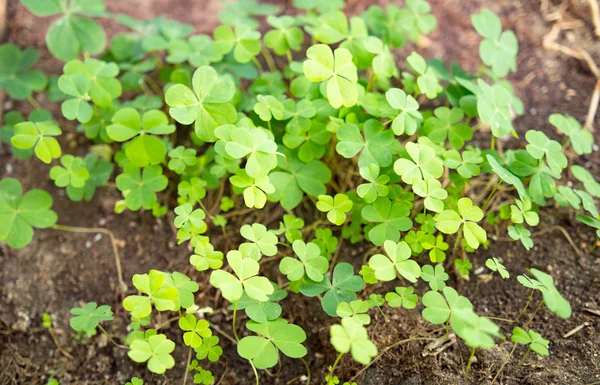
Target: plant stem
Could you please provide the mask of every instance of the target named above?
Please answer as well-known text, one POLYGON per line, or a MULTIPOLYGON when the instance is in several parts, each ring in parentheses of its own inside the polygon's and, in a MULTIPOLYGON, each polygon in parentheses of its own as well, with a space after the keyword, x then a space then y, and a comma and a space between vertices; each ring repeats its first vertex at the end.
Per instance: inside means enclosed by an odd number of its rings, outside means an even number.
POLYGON ((307 373, 307 378, 306 385, 310 385, 311 376, 311 372, 310 367, 308 363, 305 359, 301 357, 300 359, 303 363, 306 369, 307 373))
POLYGON ((339 354, 334 362, 334 363, 331 368, 330 373, 330 377, 333 377, 334 372, 336 367, 344 354, 345 353, 339 353, 339 354))
POLYGON ((255 376, 256 382, 256 383, 254 384, 259 385, 259 376, 257 371, 256 368, 251 360, 248 360, 253 370, 255 376))
POLYGON ((260 76, 264 73, 264 70, 262 64, 255 58, 257 57, 252 57, 252 60, 256 66, 260 76))
POLYGON ((269 68, 270 72, 277 72, 278 70, 274 60, 273 57, 270 52, 265 46, 261 46, 261 51, 266 61, 269 68))
MULTIPOLYGON (((290 66, 293 61, 293 58, 291 52, 287 50, 286 55, 289 64, 290 66)), ((294 77, 294 70, 293 72, 290 68, 290 77, 289 79, 290 83, 293 81, 294 77)))
POLYGON ((118 344, 106 330, 99 324, 98 327, 108 338, 111 342, 114 345, 119 348, 129 350, 130 348, 124 345, 118 344))
POLYGON ((495 193, 502 183, 502 180, 500 180, 494 187, 486 199, 482 207, 482 210, 485 211, 491 199, 495 193))
POLYGON ((490 150, 494 150, 495 148, 495 137, 492 133, 490 143, 490 150))
POLYGON ((233 335, 234 333, 235 340, 239 342, 240 339, 239 339, 236 328, 236 320, 237 310, 239 302, 239 298, 235 303, 234 306, 232 323, 233 335))
POLYGON ((188 369, 191 359, 192 348, 190 347, 188 350, 187 362, 185 366, 185 372, 183 380, 182 385, 186 385, 188 374, 189 370, 188 369))
POLYGON ((470 371, 470 370, 477 348, 473 347, 475 348, 472 348, 468 363, 467 364, 465 372, 465 376, 468 376, 470 371))
POLYGON ((510 361, 515 350, 516 349, 517 343, 514 343, 513 346, 512 350, 511 350, 509 355, 498 371, 494 377, 492 381, 492 384, 495 384, 494 383, 504 368, 508 363, 510 361))
POLYGON ((453 253, 455 252, 457 248, 462 237, 462 234, 459 229, 459 233, 458 231, 456 239, 454 246, 453 247, 453 253))
POLYGON ((30 95, 27 99, 34 108, 35 109, 37 110, 42 108, 38 102, 30 95))
POLYGON ((56 230, 79 233, 100 233, 107 234, 111 241, 112 246, 115 259, 115 263, 117 271, 119 286, 119 291, 125 291, 127 287, 123 279, 123 277, 119 253, 114 234, 110 230, 103 228, 87 228, 55 224, 51 228, 56 230))
POLYGON ((529 320, 524 324, 523 328, 525 328, 532 322, 536 315, 539 310, 540 310, 544 303, 544 300, 542 299, 536 308, 533 314, 529 320))
POLYGON ((519 361, 519 365, 522 365, 525 361, 528 356, 529 352, 531 351, 531 347, 529 345, 529 347, 522 359, 519 361))
POLYGON ((524 312, 525 312, 529 305, 532 300, 533 296, 535 292, 535 289, 532 289, 527 302, 524 307, 519 314, 515 321, 518 321, 524 312))

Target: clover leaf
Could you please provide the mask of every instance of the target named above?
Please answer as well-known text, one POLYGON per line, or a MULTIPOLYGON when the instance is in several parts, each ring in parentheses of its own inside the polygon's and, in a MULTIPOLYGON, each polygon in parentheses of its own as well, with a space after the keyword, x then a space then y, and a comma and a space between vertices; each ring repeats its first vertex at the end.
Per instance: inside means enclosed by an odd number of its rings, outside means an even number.
POLYGON ((443 264, 438 264, 434 267, 430 265, 426 265, 422 267, 421 278, 425 281, 429 283, 431 290, 436 291, 440 291, 446 287, 445 281, 449 279, 449 275, 445 271, 443 264))
POLYGON ((298 281, 306 274, 312 281, 319 282, 323 280, 323 276, 329 268, 329 264, 326 258, 321 255, 321 251, 318 245, 312 242, 306 244, 301 240, 297 240, 292 243, 292 247, 298 259, 290 257, 284 257, 281 261, 279 267, 280 271, 287 276, 290 281, 298 281))
POLYGON ((523 345, 528 345, 528 349, 530 349, 542 357, 550 355, 549 354, 548 346, 550 341, 543 338, 541 334, 538 333, 533 330, 526 331, 519 327, 515 327, 512 332, 511 341, 523 345))
POLYGON ((429 251, 430 262, 436 263, 443 262, 446 258, 446 254, 445 252, 449 247, 448 243, 444 242, 444 237, 440 233, 433 242, 433 238, 425 238, 423 243, 423 247, 429 251))
POLYGON ((278 167, 283 171, 274 171, 269 174, 269 178, 275 189, 268 197, 270 201, 279 201, 282 207, 287 210, 295 208, 301 201, 305 193, 315 197, 326 193, 326 189, 325 185, 331 178, 331 171, 325 164, 319 161, 315 160, 305 163, 298 159, 297 152, 279 149, 286 157, 279 157, 278 162, 278 167))
POLYGON ((71 75, 62 75, 58 80, 58 86, 61 92, 70 97, 61 104, 61 111, 63 116, 69 120, 77 120, 84 125, 92 120, 94 111, 90 103, 91 98, 90 94, 91 88, 91 82, 82 74, 76 73, 71 75))
POLYGON ((190 258, 190 263, 199 271, 204 271, 209 269, 218 269, 222 267, 223 263, 223 253, 219 251, 215 251, 213 246, 209 243, 206 244, 200 243, 194 247, 194 254, 190 258))
POLYGON ((213 35, 215 39, 215 48, 217 52, 224 55, 232 51, 234 59, 239 63, 247 63, 260 53, 261 47, 260 39, 261 34, 249 25, 242 23, 238 23, 233 29, 226 25, 221 25, 215 29, 213 35))
POLYGON ((68 89, 63 90, 61 79, 82 75, 89 81, 89 96, 96 106, 107 107, 112 105, 112 101, 120 96, 122 92, 122 86, 117 77, 119 73, 119 68, 117 64, 113 63, 108 63, 100 60, 88 58, 83 61, 77 60, 73 60, 67 63, 63 69, 64 75, 59 78, 59 88, 64 92, 70 95, 73 94, 67 92, 68 89))
POLYGON ((218 346, 219 340, 219 336, 210 336, 203 338, 201 346, 195 349, 196 353, 196 357, 199 359, 207 359, 212 362, 216 362, 220 357, 223 353, 222 347, 218 346))
POLYGON ((268 230, 265 226, 259 223, 255 223, 251 225, 243 225, 240 229, 240 235, 251 242, 251 247, 256 250, 257 253, 261 253, 267 256, 273 256, 277 254, 277 237, 273 232, 268 230))
POLYGON ((392 123, 392 129, 395 135, 403 135, 401 134, 413 135, 416 131, 423 117, 419 111, 419 104, 411 95, 407 95, 403 90, 396 88, 392 88, 385 93, 387 101, 392 108, 401 111, 394 119, 392 123))
POLYGON ((30 243, 33 237, 33 231, 32 227, 39 228, 48 228, 55 224, 57 220, 57 216, 55 212, 51 210, 52 202, 52 196, 45 191, 37 189, 33 189, 29 191, 22 196, 23 192, 22 186, 20 182, 13 178, 3 178, 0 182, 0 240, 6 240, 7 244, 13 248, 21 248, 30 243))
POLYGON ((96 302, 90 302, 79 308, 71 308, 70 313, 74 315, 69 322, 70 326, 76 331, 88 334, 93 333, 101 321, 108 321, 113 320, 113 314, 109 305, 97 306, 96 302))
POLYGON ((299 358, 303 357, 307 354, 307 350, 302 344, 306 339, 306 334, 301 327, 293 324, 289 324, 286 320, 280 318, 263 324, 250 321, 247 324, 247 328, 265 337, 253 336, 244 337, 239 341, 237 349, 239 355, 244 358, 252 360, 257 369, 266 369, 275 366, 279 360, 278 351, 291 358, 299 358))
POLYGON ((568 115, 552 114, 549 118, 549 122, 556 127, 558 131, 564 134, 569 138, 575 152, 579 155, 589 154, 593 152, 594 136, 590 131, 581 127, 580 123, 574 118, 568 115))
POLYGON ((131 312, 132 316, 139 319, 149 316, 151 313, 153 304, 158 311, 173 310, 177 310, 176 306, 176 302, 178 298, 178 291, 173 287, 166 285, 166 278, 164 273, 156 270, 152 270, 147 274, 135 274, 132 279, 134 286, 142 293, 147 295, 132 295, 125 298, 123 302, 123 307, 127 310, 131 312))
POLYGON ((268 175, 270 171, 277 166, 277 145, 269 136, 265 130, 259 128, 255 128, 250 130, 244 127, 232 128, 231 136, 232 140, 226 143, 225 150, 229 156, 235 159, 241 159, 247 157, 245 168, 246 173, 251 177, 256 179, 268 175))
POLYGON ((503 87, 497 84, 490 86, 484 81, 480 79, 478 82, 480 92, 477 99, 477 109, 481 121, 491 127, 492 133, 495 137, 501 137, 507 134, 513 130, 511 115, 511 109, 512 95, 503 87))
POLYGON ((485 263, 488 268, 494 272, 498 272, 503 279, 506 279, 510 277, 510 275, 508 271, 502 263, 500 263, 498 259, 494 257, 487 259, 485 263))
POLYGON ((495 173, 505 182, 511 185, 515 186, 519 195, 522 200, 527 199, 528 195, 520 178, 519 178, 509 171, 500 165, 496 159, 491 155, 487 154, 486 158, 495 173))
POLYGON ((435 179, 429 179, 428 181, 420 180, 415 180, 412 186, 413 191, 418 195, 425 198, 424 203, 425 208, 431 211, 440 212, 444 209, 444 200, 448 197, 448 193, 444 189, 439 181, 435 179))
POLYGON ((217 139, 213 131, 218 127, 227 124, 234 124, 238 121, 235 108, 230 102, 235 93, 235 85, 229 76, 219 76, 215 69, 209 66, 202 66, 195 71, 192 78, 192 90, 183 84, 175 84, 168 89, 165 95, 165 101, 170 106, 169 113, 178 123, 189 125, 195 122, 195 133, 201 140, 213 142, 217 139))
POLYGON ((64 15, 56 20, 50 27, 46 35, 46 43, 52 55, 62 61, 68 61, 74 59, 82 53, 94 55, 99 54, 104 50, 106 43, 106 35, 102 26, 87 16, 104 16, 105 5, 102 0, 81 1, 67 1, 23 0, 23 5, 36 16, 47 17, 62 14, 64 15))
POLYGON ((38 52, 32 48, 27 48, 23 51, 13 44, 8 43, 0 46, 0 90, 5 89, 10 97, 14 99, 26 99, 31 96, 33 91, 41 91, 45 89, 47 83, 47 79, 43 72, 38 70, 30 70, 37 62, 39 58, 38 52))
POLYGON ((385 298, 389 306, 393 308, 402 307, 406 309, 414 309, 418 301, 418 295, 414 294, 414 288, 411 286, 407 287, 396 287, 394 292, 390 292, 386 293, 385 298))
POLYGON ((469 347, 476 348, 482 348, 486 349, 495 346, 493 337, 500 337, 499 331, 499 327, 487 318, 478 316, 471 308, 454 309, 451 319, 452 328, 458 336, 462 338, 469 347))
POLYGON ((351 302, 357 298, 356 293, 362 289, 364 282, 359 276, 354 275, 354 268, 348 263, 343 262, 338 264, 334 267, 332 281, 325 273, 322 281, 318 282, 311 281, 303 282, 300 287, 300 292, 305 295, 311 297, 317 296, 324 292, 326 292, 322 299, 322 306, 324 311, 331 317, 336 317, 337 306, 342 302, 351 302))
POLYGON ((207 182, 201 179, 196 177, 192 177, 189 181, 187 180, 181 181, 178 186, 178 196, 187 198, 187 202, 193 204, 198 202, 206 196, 206 190, 207 182))
POLYGON ((463 147, 466 141, 472 140, 473 135, 473 131, 466 123, 458 123, 463 119, 464 115, 463 110, 458 108, 437 107, 434 111, 435 116, 428 118, 424 127, 428 137, 436 144, 444 143, 448 139, 453 148, 459 149, 463 147))
POLYGON ((193 166, 197 164, 196 150, 191 148, 187 148, 183 146, 178 146, 167 152, 170 159, 168 163, 168 168, 174 171, 178 174, 182 174, 187 167, 193 166))
POLYGON ((215 270, 211 273, 210 282, 214 287, 221 290, 223 297, 231 302, 235 302, 240 299, 244 291, 249 297, 262 302, 269 300, 268 296, 274 292, 273 287, 267 278, 258 276, 259 270, 259 266, 258 262, 250 258, 243 258, 241 251, 233 250, 227 253, 227 260, 235 275, 223 270, 215 270))
POLYGON ((172 353, 175 348, 175 343, 170 340, 163 334, 158 334, 149 337, 147 340, 143 339, 137 339, 132 342, 130 348, 132 349, 128 352, 128 356, 134 361, 140 363, 148 361, 147 366, 152 373, 162 374, 168 369, 175 367, 175 361, 170 353, 172 353))
POLYGON ((365 167, 359 168, 359 172, 362 177, 369 182, 359 185, 356 190, 358 196, 364 199, 368 203, 373 203, 379 196, 384 197, 388 195, 389 191, 389 187, 385 185, 390 181, 389 175, 380 175, 380 167, 376 164, 370 164, 365 167))
POLYGON ((510 205, 511 213, 511 221, 514 223, 521 224, 525 221, 528 225, 533 226, 537 226, 539 223, 539 217, 537 213, 532 210, 532 203, 530 199, 526 198, 523 200, 515 199, 515 205, 510 205))
POLYGON ((122 142, 130 140, 125 150, 127 158, 135 165, 139 167, 145 167, 149 165, 156 165, 162 163, 166 156, 166 147, 162 140, 153 135, 166 135, 175 132, 175 126, 168 124, 168 119, 165 113, 159 110, 154 110, 146 111, 141 117, 139 112, 132 108, 123 108, 116 112, 112 119, 112 124, 106 128, 108 136, 115 141, 122 142))
POLYGON ((246 206, 252 208, 252 207, 260 209, 265 206, 267 199, 267 194, 271 194, 276 193, 276 187, 270 182, 274 179, 270 179, 269 176, 263 176, 255 179, 249 176, 245 170, 239 170, 236 174, 230 178, 230 181, 233 186, 244 189, 243 192, 244 201, 246 206))
POLYGON ((430 99, 434 99, 443 89, 440 84, 437 71, 432 67, 428 65, 424 58, 414 51, 412 54, 407 57, 407 61, 410 67, 418 73, 417 84, 421 93, 426 95, 430 99))
POLYGON ((366 313, 371 307, 370 302, 361 300, 355 300, 350 302, 341 302, 338 306, 336 310, 337 315, 341 318, 354 318, 364 325, 370 324, 371 320, 370 316, 366 313))
POLYGON ((72 185, 67 186, 67 194, 72 201, 80 201, 83 199, 89 202, 93 197, 98 186, 101 186, 108 182, 114 168, 114 165, 110 162, 98 158, 98 154, 90 153, 83 160, 83 165, 90 175, 86 180, 84 186, 80 188, 77 188, 72 185))
POLYGON ((467 259, 463 259, 456 259, 455 262, 455 266, 458 270, 461 275, 468 275, 473 266, 471 262, 467 259))
POLYGON ((436 228, 444 234, 450 234, 457 233, 462 226, 462 232, 467 243, 471 247, 475 249, 479 247, 479 245, 487 240, 487 235, 484 229, 476 223, 483 219, 483 212, 479 207, 475 206, 470 198, 462 198, 457 201, 458 212, 451 209, 443 211, 435 216, 436 228))
POLYGON ((364 139, 357 124, 349 123, 345 124, 339 127, 337 131, 337 136, 339 141, 336 147, 336 151, 345 158, 352 158, 361 152, 358 162, 359 167, 364 167, 375 163, 383 167, 389 166, 392 162, 392 157, 391 148, 394 138, 392 131, 386 130, 382 123, 373 119, 369 119, 364 125, 364 139))
POLYGON ((514 240, 520 240, 522 244, 526 250, 530 250, 534 244, 530 237, 532 233, 527 229, 525 229, 522 225, 518 224, 514 226, 508 226, 507 230, 510 237, 514 240))
MULTIPOLYGON (((539 270, 533 268, 529 270, 535 277, 537 284, 534 288, 540 290, 543 296, 544 302, 547 308, 562 318, 569 318, 573 312, 569 303, 558 291, 554 284, 553 278, 549 275, 539 270)), ((518 276, 520 277, 530 278, 526 276, 518 276)), ((518 282, 522 282, 520 278, 518 282)))
POLYGON ((411 160, 400 157, 394 164, 394 171, 401 176, 403 181, 408 184, 412 184, 417 180, 424 180, 437 179, 441 177, 443 173, 443 163, 437 156, 434 149, 427 145, 408 142, 405 147, 411 160))
POLYGON ((387 239, 383 245, 387 255, 377 254, 371 257, 369 261, 369 265, 375 272, 375 278, 381 281, 390 281, 395 279, 398 274, 414 284, 421 275, 421 270, 417 262, 410 259, 412 254, 410 248, 407 243, 403 241, 396 243, 387 239))
POLYGON ((278 120, 282 120, 284 116, 284 104, 272 95, 257 95, 257 102, 254 106, 254 112, 259 116, 261 120, 265 121, 270 122, 272 118, 278 120))
POLYGON ((317 121, 306 119, 302 119, 296 124, 291 121, 286 127, 286 133, 282 139, 285 146, 291 149, 299 148, 298 157, 304 162, 309 162, 316 159, 322 158, 327 149, 326 145, 330 142, 331 134, 327 129, 325 124, 317 121))
POLYGON ((142 208, 149 210, 157 202, 156 192, 164 190, 167 186, 168 182, 167 178, 162 173, 162 169, 159 165, 153 166, 149 166, 142 169, 131 164, 127 164, 124 169, 124 172, 116 177, 116 186, 123 194, 125 198, 125 204, 131 211, 136 211, 142 208))
POLYGON ((208 65, 212 63, 217 63, 221 61, 224 56, 216 50, 214 41, 209 36, 201 34, 189 37, 187 40, 179 39, 171 40, 168 44, 168 55, 165 60, 169 63, 181 63, 188 61, 192 66, 197 67, 208 65))
POLYGON ((458 172, 458 174, 464 178, 469 179, 480 174, 480 168, 479 164, 483 162, 483 159, 480 155, 479 151, 475 150, 474 151, 468 150, 462 152, 462 154, 456 150, 452 149, 443 153, 444 162, 449 168, 454 169, 458 172))
POLYGON ((86 182, 90 175, 84 163, 84 159, 79 157, 75 157, 71 155, 65 155, 61 157, 60 162, 63 166, 54 166, 50 171, 50 179, 55 181, 56 186, 63 187, 71 186, 74 188, 80 188, 84 187, 86 182))
POLYGON ((201 209, 194 209, 191 203, 185 203, 179 206, 175 207, 174 212, 176 216, 174 220, 174 226, 177 228, 181 228, 188 232, 193 228, 197 229, 201 229, 206 226, 204 220, 206 217, 206 213, 201 209))
POLYGON ((209 327, 210 325, 208 321, 204 320, 197 320, 193 314, 187 314, 180 318, 178 322, 180 329, 184 331, 183 338, 185 345, 189 346, 194 349, 198 349, 202 344, 204 337, 208 337, 212 335, 212 332, 209 327))
POLYGON ((61 150, 60 145, 54 137, 62 134, 61 129, 52 121, 44 122, 25 122, 19 123, 14 126, 14 135, 11 139, 11 143, 18 149, 28 149, 33 148, 37 157, 44 163, 49 164, 54 159, 61 157, 61 150))
POLYGON ((552 171, 560 175, 562 169, 567 168, 568 162, 566 157, 563 153, 562 146, 557 142, 548 138, 542 131, 530 130, 526 132, 526 139, 528 143, 526 148, 530 155, 536 159, 540 160, 545 157, 546 162, 552 171))
POLYGON ((368 233, 370 239, 375 245, 379 246, 383 245, 386 240, 397 242, 400 238, 400 232, 409 230, 412 226, 412 221, 409 219, 410 209, 404 202, 396 202, 392 203, 389 198, 381 197, 371 204, 364 207, 361 213, 362 217, 367 221, 377 223, 368 233))
POLYGON ((516 71, 516 58, 518 51, 518 42, 515 34, 511 31, 506 31, 502 32, 502 27, 501 22, 497 15, 488 9, 483 9, 480 13, 471 15, 471 20, 476 30, 485 39, 480 43, 479 52, 482 60, 486 65, 491 67, 495 75, 499 77, 503 77, 507 75, 509 71, 516 71))
POLYGON ((327 219, 332 223, 338 226, 342 225, 346 219, 346 214, 353 208, 353 202, 344 194, 336 194, 334 198, 328 195, 319 195, 316 205, 318 210, 327 213, 327 219))
POLYGON ((268 24, 275 28, 266 33, 264 37, 264 42, 266 46, 274 50, 277 55, 284 55, 291 51, 289 50, 299 51, 304 40, 304 35, 301 29, 296 26, 297 22, 295 18, 290 16, 283 16, 279 17, 271 16, 267 16, 266 20, 268 24))
POLYGON ((422 312, 422 314, 425 319, 433 324, 440 324, 445 323, 449 318, 454 328, 454 323, 458 320, 457 313, 466 309, 468 310, 472 309, 472 303, 465 297, 458 295, 455 289, 447 286, 442 289, 443 295, 436 291, 430 291, 424 294, 422 298, 422 302, 425 307, 422 312))
POLYGON ((377 347, 369 338, 366 328, 356 318, 342 318, 341 324, 332 325, 330 329, 331 338, 331 342, 337 352, 344 353, 351 352, 352 356, 356 361, 365 365, 369 364, 372 358, 377 355, 377 347))
POLYGON ((352 60, 352 54, 346 48, 337 48, 334 53, 329 46, 322 44, 318 44, 308 48, 306 54, 308 58, 303 65, 304 74, 309 81, 314 82, 326 82, 327 97, 332 107, 339 108, 342 106, 351 107, 357 103, 358 97, 358 91, 356 85, 358 79, 357 74, 357 69, 352 60))

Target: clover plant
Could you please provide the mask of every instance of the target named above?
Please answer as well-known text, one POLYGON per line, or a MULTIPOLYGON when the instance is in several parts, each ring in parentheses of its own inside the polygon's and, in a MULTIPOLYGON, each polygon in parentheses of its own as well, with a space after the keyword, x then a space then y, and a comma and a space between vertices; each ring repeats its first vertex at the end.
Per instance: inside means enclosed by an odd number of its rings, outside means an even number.
MULTIPOLYGON (((537 226, 548 228, 544 214, 547 205, 567 206, 600 237, 600 220, 595 200, 600 197, 600 184, 579 157, 594 152, 594 136, 572 117, 558 113, 547 117, 564 141, 560 144, 552 132, 514 127, 513 118, 526 110, 504 77, 517 69, 518 41, 487 8, 470 17, 475 31, 482 37, 479 48, 482 68, 475 74, 428 55, 417 44, 437 26, 426 0, 407 0, 405 5, 371 6, 362 14, 346 17, 343 1, 294 0, 297 11, 282 15, 278 6, 247 0, 224 4, 213 34, 192 35, 194 27, 161 17, 145 21, 108 12, 102 0, 20 0, 28 10, 40 17, 58 16, 45 35, 49 51, 66 65, 51 77, 36 69, 37 51, 8 44, 0 45, 0 86, 14 100, 27 100, 35 108, 26 120, 17 110, 7 113, 0 139, 19 160, 35 156, 48 166, 49 178, 74 201, 91 200, 97 189, 112 182, 123 198, 115 203, 114 212, 146 210, 172 225, 174 239, 189 250, 190 276, 176 271, 138 271, 128 289, 120 279, 121 306, 132 316, 128 335, 118 336, 132 361, 145 364, 150 372, 162 374, 175 367, 178 346, 189 348, 187 367, 195 383, 212 384, 217 378, 204 363, 222 361, 221 337, 227 337, 252 368, 258 385, 262 371, 280 364, 282 354, 297 360, 315 354, 306 343, 310 319, 292 324, 286 298, 305 295, 309 312, 320 311, 333 319, 319 326, 329 327, 331 346, 339 353, 324 382, 338 384, 334 369, 345 353, 366 366, 385 348, 371 339, 374 307, 384 315, 416 308, 426 322, 450 329, 472 349, 467 373, 477 350, 490 348, 504 337, 492 318, 480 316, 469 299, 455 288, 457 277, 470 278, 483 264, 510 284, 517 268, 509 255, 495 255, 483 261, 479 252, 493 242, 514 242, 530 251, 537 226), (215 325, 208 297, 230 310, 232 336, 215 325), (110 17, 127 29, 108 40, 99 17, 110 17), (63 131, 90 139, 95 145, 74 149, 63 131), (509 134, 521 140, 504 149, 496 144, 509 134), (177 320, 168 327, 157 326, 157 320, 177 320), (56 117, 41 108, 37 95, 46 108, 59 112, 56 117), (248 316, 242 333, 239 314, 248 316)), ((13 248, 26 247, 33 238, 33 227, 86 232, 58 224, 51 194, 35 188, 24 193, 20 182, 10 177, 0 180, 0 238, 13 248)), ((540 291, 544 305, 563 319, 573 311, 548 274, 533 268, 516 279, 533 294, 540 291)), ((91 302, 72 309, 71 328, 90 337, 114 317, 110 307, 91 302)), ((511 340, 545 356, 549 342, 525 325, 515 327, 511 340)), ((143 384, 141 378, 132 378, 130 384, 143 384)))

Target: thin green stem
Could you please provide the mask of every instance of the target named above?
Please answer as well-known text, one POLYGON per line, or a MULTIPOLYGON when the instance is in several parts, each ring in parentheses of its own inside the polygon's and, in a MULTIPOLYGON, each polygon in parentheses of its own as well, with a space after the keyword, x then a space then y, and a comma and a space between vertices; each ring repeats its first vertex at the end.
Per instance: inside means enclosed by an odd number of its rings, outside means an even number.
POLYGON ((185 368, 185 372, 183 380, 182 385, 186 385, 188 374, 189 370, 188 369, 191 359, 192 350, 191 346, 188 350, 187 362, 185 368))
POLYGON ((340 352, 330 370, 330 377, 333 377, 334 372, 336 367, 344 354, 343 351, 341 354, 340 352))
MULTIPOLYGON (((286 53, 287 61, 288 59, 288 63, 291 67, 292 61, 293 63, 293 58, 290 50, 289 49, 286 53)), ((290 83, 293 81, 294 77, 294 71, 290 69, 290 79, 289 77, 290 83)))
POLYGON ((531 351, 531 347, 529 345, 529 347, 522 359, 520 360, 518 365, 522 365, 524 363, 527 358, 530 351, 531 351))
POLYGON ((235 301, 233 312, 232 327, 235 340, 239 342, 240 339, 239 338, 237 332, 236 322, 237 310, 239 302, 239 299, 235 301))
POLYGON ((494 150, 495 148, 495 137, 492 133, 490 143, 490 150, 494 150))
POLYGON ((533 296, 535 292, 535 289, 532 289, 527 302, 526 303, 524 307, 519 314, 515 321, 518 321, 520 318, 524 313, 530 304, 532 300, 533 296))
POLYGON ((529 320, 524 324, 524 328, 526 328, 532 322, 536 315, 539 310, 540 310, 544 303, 544 300, 542 299, 536 308, 533 314, 529 320))
POLYGON ((472 348, 468 363, 467 364, 465 372, 465 375, 468 376, 470 371, 470 370, 477 348, 473 347, 475 348, 472 348))
POLYGON ((252 57, 252 60, 257 68, 258 72, 261 77, 264 72, 264 69, 262 65, 257 59, 256 57, 252 57))
POLYGON ((500 180, 494 187, 486 199, 482 207, 482 210, 485 211, 491 199, 494 195, 495 193, 502 183, 502 180, 500 180))
POLYGON ((310 367, 308 363, 305 359, 301 357, 300 359, 301 361, 304 365, 306 369, 307 373, 307 378, 306 385, 310 385, 311 377, 311 372, 310 367))
POLYGON ((37 110, 42 108, 38 102, 30 95, 27 99, 34 108, 35 109, 37 110))
POLYGON ((130 349, 129 347, 124 345, 118 344, 106 330, 99 324, 98 327, 107 337, 111 342, 114 345, 119 348, 128 350, 130 349))
POLYGON ((496 381, 498 377, 504 368, 510 361, 516 348, 517 344, 518 343, 514 343, 513 346, 512 350, 511 350, 509 355, 500 368, 494 377, 492 381, 492 385, 496 381))
POLYGON ((270 72, 277 72, 278 70, 274 60, 273 57, 268 49, 264 46, 261 46, 261 51, 266 61, 269 68, 270 72))
POLYGON ((253 370, 255 377, 256 381, 255 384, 258 385, 259 385, 259 376, 257 371, 256 368, 251 360, 248 360, 253 370))

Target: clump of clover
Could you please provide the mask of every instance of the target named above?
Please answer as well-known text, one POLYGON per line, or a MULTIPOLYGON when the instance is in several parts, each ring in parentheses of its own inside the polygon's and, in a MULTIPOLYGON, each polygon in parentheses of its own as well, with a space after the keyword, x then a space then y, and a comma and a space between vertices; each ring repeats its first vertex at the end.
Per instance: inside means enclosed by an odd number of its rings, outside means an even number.
MULTIPOLYGON (((144 363, 151 372, 161 374, 174 367, 177 344, 189 347, 187 368, 196 384, 214 384, 213 365, 223 354, 219 339, 225 335, 252 367, 259 384, 258 370, 275 367, 283 355, 302 360, 307 354, 305 326, 292 323, 284 301, 288 295, 312 297, 334 321, 330 329, 332 346, 339 354, 324 380, 328 385, 340 383, 333 371, 345 353, 366 366, 378 358, 378 348, 367 331, 375 308, 385 317, 388 312, 417 309, 430 324, 445 324, 446 334, 428 339, 444 340, 451 330, 472 349, 467 374, 477 350, 493 347, 503 332, 491 319, 477 314, 470 300, 451 286, 451 275, 466 277, 483 264, 503 279, 510 279, 510 259, 499 256, 482 261, 476 253, 503 232, 529 250, 534 246, 531 229, 541 224, 539 212, 550 204, 572 207, 580 221, 600 231, 600 221, 594 198, 600 198, 600 185, 591 173, 572 161, 593 151, 594 137, 572 117, 553 113, 548 120, 563 136, 563 144, 537 130, 517 132, 511 121, 525 109, 503 77, 516 69, 518 45, 514 32, 502 30, 500 19, 488 9, 470 17, 482 39, 479 49, 482 65, 477 75, 414 52, 402 58, 395 49, 418 40, 436 28, 436 21, 426 0, 407 0, 405 6, 371 7, 360 16, 346 17, 343 1, 293 0, 300 11, 296 16, 279 15, 279 7, 248 0, 225 5, 213 35, 193 34, 193 27, 163 18, 142 21, 121 14, 115 19, 130 30, 108 39, 95 17, 111 16, 102 1, 21 1, 36 16, 63 15, 49 28, 46 39, 50 53, 66 63, 60 77, 49 77, 32 68, 39 58, 35 50, 0 45, 0 85, 12 99, 28 99, 35 109, 27 119, 15 110, 7 113, 0 138, 20 160, 35 157, 52 166, 48 176, 75 201, 92 199, 96 190, 112 179, 123 198, 115 203, 115 212, 148 210, 172 223, 178 244, 188 244, 194 275, 154 270, 132 276, 133 287, 121 304, 132 315, 128 335, 120 338, 133 362, 144 363), (78 130, 94 143, 86 157, 63 153, 61 119, 42 109, 33 94, 46 91, 48 102, 60 103, 63 117, 79 123, 78 130), (232 337, 211 323, 212 309, 198 305, 198 274, 205 274, 232 312, 232 337), (511 134, 527 142, 522 148, 498 151, 495 141, 511 134), (182 338, 157 321, 174 316, 182 338), (478 148, 471 141, 475 134, 491 138, 490 148, 478 148), (353 255, 347 245, 368 244, 365 255, 353 255), (567 184, 562 177, 566 168, 581 183, 567 184), (256 16, 266 17, 267 31, 262 36, 256 16), (394 282, 396 290, 386 292, 378 282, 394 282), (238 324, 240 311, 248 318, 243 332, 238 324), (374 292, 367 300, 362 291, 368 284, 374 292)), ((96 231, 58 225, 50 194, 35 188, 24 194, 19 181, 7 177, 0 181, 0 238, 12 247, 25 247, 33 238, 33 227, 92 232, 96 231)), ((518 322, 538 291, 549 310, 566 319, 572 311, 548 274, 531 268, 534 279, 522 274, 517 280, 531 291, 528 302, 513 322, 518 322)), ((109 306, 90 303, 72 310, 71 327, 90 337, 114 316, 109 306)), ((549 353, 547 340, 528 327, 534 315, 513 330, 511 341, 529 348, 543 357, 549 353)), ((143 384, 136 376, 130 384, 143 384)))

